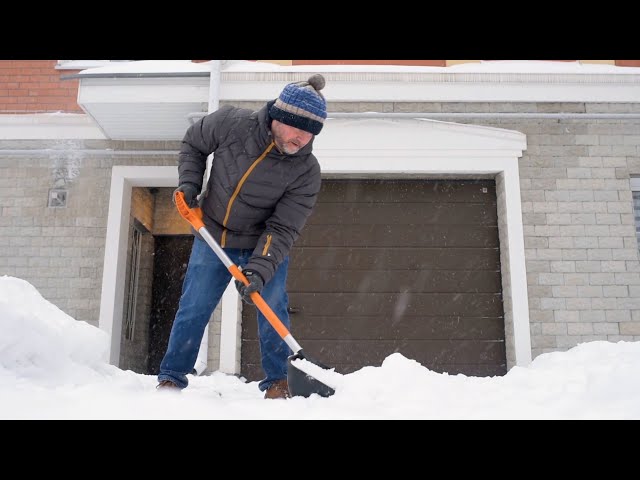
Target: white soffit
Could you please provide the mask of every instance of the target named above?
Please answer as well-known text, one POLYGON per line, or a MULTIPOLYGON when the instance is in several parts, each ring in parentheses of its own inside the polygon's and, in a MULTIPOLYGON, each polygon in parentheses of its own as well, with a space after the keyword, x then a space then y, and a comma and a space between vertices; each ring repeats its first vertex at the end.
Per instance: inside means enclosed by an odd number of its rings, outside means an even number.
POLYGON ((167 77, 165 78, 81 78, 78 96, 78 104, 100 127, 110 139, 123 140, 181 140, 190 124, 188 114, 206 111, 208 103, 209 77, 167 77))

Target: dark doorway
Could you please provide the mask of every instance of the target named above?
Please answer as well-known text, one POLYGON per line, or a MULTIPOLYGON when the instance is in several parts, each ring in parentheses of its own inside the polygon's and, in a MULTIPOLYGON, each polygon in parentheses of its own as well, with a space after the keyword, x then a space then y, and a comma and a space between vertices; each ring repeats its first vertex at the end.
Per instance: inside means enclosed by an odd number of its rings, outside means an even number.
POLYGON ((149 351, 148 374, 154 375, 159 372, 159 367, 166 350, 172 325, 178 306, 184 278, 186 272, 194 236, 188 235, 180 235, 178 236, 156 236, 155 241, 152 298, 152 304, 150 318, 150 328, 149 351))

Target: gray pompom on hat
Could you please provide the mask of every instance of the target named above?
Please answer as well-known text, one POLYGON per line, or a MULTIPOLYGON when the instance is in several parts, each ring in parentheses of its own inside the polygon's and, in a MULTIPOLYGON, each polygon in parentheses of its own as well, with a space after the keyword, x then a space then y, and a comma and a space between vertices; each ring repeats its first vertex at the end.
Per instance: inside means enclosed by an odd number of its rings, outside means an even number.
POLYGON ((320 91, 326 85, 325 78, 320 74, 314 74, 306 81, 287 84, 278 98, 269 110, 269 114, 272 118, 285 124, 311 133, 315 135, 320 133, 327 115, 325 98, 320 91))

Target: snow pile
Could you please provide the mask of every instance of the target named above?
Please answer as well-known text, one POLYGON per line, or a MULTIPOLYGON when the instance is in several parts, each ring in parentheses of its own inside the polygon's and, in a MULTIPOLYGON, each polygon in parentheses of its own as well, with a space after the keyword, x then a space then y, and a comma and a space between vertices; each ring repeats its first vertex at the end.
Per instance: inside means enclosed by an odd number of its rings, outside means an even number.
POLYGON ((43 298, 31 284, 18 278, 3 276, 0 280, 0 358, 0 374, 52 384, 59 384, 69 379, 73 381, 84 381, 98 371, 104 372, 107 365, 108 344, 109 338, 105 332, 85 322, 77 321, 43 298))
POLYGON ((107 362, 108 335, 96 327, 73 319, 43 298, 32 285, 21 279, 0 276, 0 418, 109 419, 115 418, 134 419, 350 419, 640 419, 640 342, 592 342, 579 345, 566 352, 555 352, 539 356, 530 365, 514 367, 503 377, 472 377, 435 372, 400 353, 389 355, 380 366, 368 366, 346 375, 322 368, 306 360, 296 360, 294 366, 335 389, 335 394, 327 399, 314 394, 308 398, 297 397, 286 400, 264 400, 257 383, 219 372, 197 377, 189 374, 190 387, 180 392, 156 391, 156 375, 145 375, 119 369, 107 362))

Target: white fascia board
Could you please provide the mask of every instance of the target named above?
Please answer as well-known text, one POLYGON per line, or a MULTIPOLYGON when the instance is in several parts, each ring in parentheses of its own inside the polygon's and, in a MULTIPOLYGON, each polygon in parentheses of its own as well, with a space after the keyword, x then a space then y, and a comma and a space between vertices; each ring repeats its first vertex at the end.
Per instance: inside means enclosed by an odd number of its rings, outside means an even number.
MULTIPOLYGON (((447 73, 391 72, 324 72, 326 86, 323 92, 328 100, 334 102, 528 102, 640 102, 640 75, 636 74, 504 73, 451 72, 447 73)), ((312 72, 222 72, 220 95, 221 100, 258 101, 276 98, 285 84, 306 79, 312 72)))
MULTIPOLYGON (((327 82, 323 93, 330 102, 640 102, 640 74, 510 73, 480 73, 460 72, 438 73, 408 72, 329 72, 323 73, 327 82)), ((104 102, 208 102, 209 77, 123 77, 97 78, 88 76, 80 80, 79 103, 104 102)), ((276 98, 287 83, 306 80, 312 72, 223 72, 221 74, 220 101, 265 101, 276 98)))
POLYGON ((78 98, 78 103, 82 105, 96 103, 194 103, 208 102, 209 82, 209 77, 174 77, 152 78, 89 78, 80 79, 78 98))

